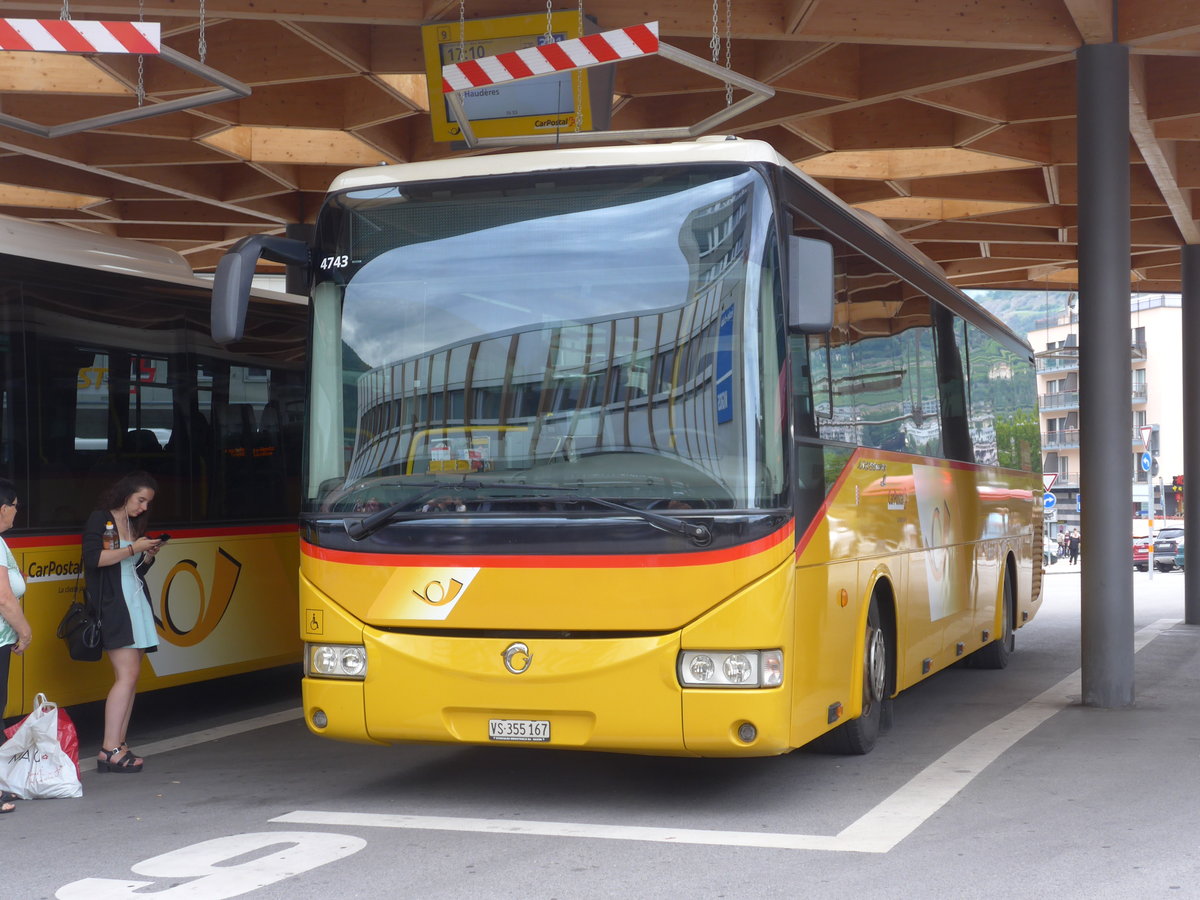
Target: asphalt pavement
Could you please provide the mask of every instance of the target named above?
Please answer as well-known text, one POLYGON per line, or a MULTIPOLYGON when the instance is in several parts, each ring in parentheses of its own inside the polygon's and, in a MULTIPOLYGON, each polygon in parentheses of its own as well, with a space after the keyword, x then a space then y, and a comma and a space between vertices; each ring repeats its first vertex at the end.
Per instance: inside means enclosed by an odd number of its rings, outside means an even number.
MULTIPOLYGON (((1044 608, 1017 636, 1017 651, 1004 672, 956 668, 936 674, 896 699, 894 726, 870 755, 851 758, 799 751, 781 758, 741 760, 669 759, 514 748, 422 746, 380 747, 333 743, 310 735, 299 719, 295 671, 283 670, 139 697, 130 739, 148 761, 138 775, 84 773, 82 799, 20 802, 16 813, 0 817, 5 898, 323 898, 333 895, 440 898, 740 897, 1107 898, 1200 897, 1196 836, 1200 791, 1200 627, 1182 624, 1184 573, 1135 575, 1135 705, 1126 709, 1094 709, 1079 704, 1079 569, 1060 562, 1047 572, 1044 608)), ((85 749, 95 747, 100 724, 96 705, 73 709, 85 749)))

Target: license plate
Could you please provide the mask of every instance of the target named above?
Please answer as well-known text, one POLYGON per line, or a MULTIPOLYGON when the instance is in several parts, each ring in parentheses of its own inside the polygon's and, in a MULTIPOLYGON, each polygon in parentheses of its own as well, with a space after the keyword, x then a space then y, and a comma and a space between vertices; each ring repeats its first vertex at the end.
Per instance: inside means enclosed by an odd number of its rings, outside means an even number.
POLYGON ((536 742, 548 742, 550 738, 550 720, 504 719, 490 719, 488 725, 488 736, 491 741, 536 742))

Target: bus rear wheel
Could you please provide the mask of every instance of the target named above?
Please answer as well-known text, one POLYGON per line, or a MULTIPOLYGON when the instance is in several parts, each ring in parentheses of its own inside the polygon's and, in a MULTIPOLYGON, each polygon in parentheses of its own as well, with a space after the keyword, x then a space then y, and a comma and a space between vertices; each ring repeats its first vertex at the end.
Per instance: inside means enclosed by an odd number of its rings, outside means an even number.
POLYGON ((1014 596, 1011 575, 1005 574, 1003 586, 1002 617, 1002 633, 998 638, 980 649, 972 656, 974 667, 984 669, 1006 669, 1010 656, 1015 650, 1015 634, 1013 623, 1014 596))
POLYGON ((877 596, 873 596, 870 603, 864 637, 864 653, 862 679, 862 711, 860 716, 843 724, 832 733, 839 752, 858 755, 866 754, 872 750, 880 734, 891 723, 891 659, 893 651, 890 635, 883 623, 877 596))

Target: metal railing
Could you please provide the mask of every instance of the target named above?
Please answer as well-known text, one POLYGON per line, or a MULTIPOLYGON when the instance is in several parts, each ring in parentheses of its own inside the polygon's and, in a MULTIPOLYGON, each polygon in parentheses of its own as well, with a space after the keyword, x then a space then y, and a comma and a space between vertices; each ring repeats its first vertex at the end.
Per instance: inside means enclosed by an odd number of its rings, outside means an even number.
POLYGON ((1079 447, 1079 429, 1066 429, 1042 433, 1042 449, 1066 449, 1079 447))
MULTIPOLYGON (((1079 391, 1054 391, 1039 395, 1039 406, 1042 411, 1078 409, 1079 405, 1079 391)), ((1134 384, 1131 389, 1131 403, 1136 404, 1143 404, 1147 402, 1148 393, 1147 384, 1134 384)))
POLYGON ((1043 411, 1048 410, 1076 409, 1079 405, 1079 396, 1078 391, 1058 391, 1040 395, 1040 407, 1043 411))

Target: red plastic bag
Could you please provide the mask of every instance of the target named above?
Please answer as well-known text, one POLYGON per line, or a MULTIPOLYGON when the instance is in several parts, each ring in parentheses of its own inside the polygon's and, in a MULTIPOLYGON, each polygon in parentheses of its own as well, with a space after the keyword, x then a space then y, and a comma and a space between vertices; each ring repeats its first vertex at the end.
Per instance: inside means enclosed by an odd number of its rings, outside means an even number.
MULTIPOLYGON (((59 743, 63 750, 75 765, 77 777, 81 775, 78 755, 79 747, 77 731, 75 725, 65 710, 61 706, 58 710, 57 727, 57 735, 59 743)), ((4 730, 4 741, 10 740, 24 721, 26 717, 4 730)), ((44 695, 38 694, 35 700, 35 706, 45 704, 47 701, 44 695)))

